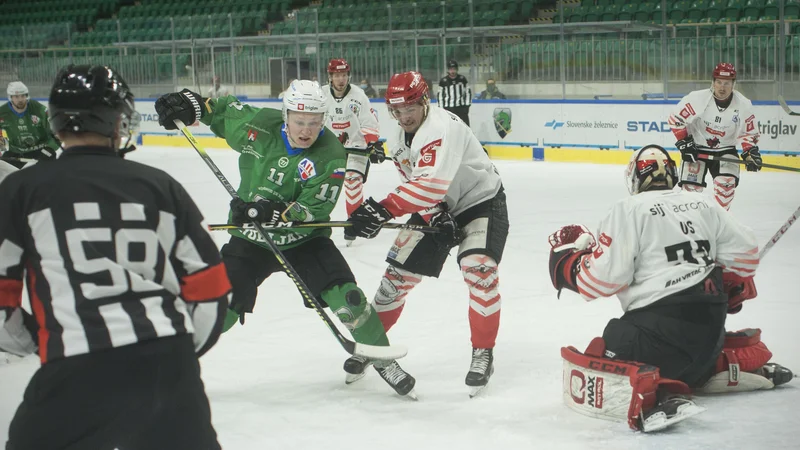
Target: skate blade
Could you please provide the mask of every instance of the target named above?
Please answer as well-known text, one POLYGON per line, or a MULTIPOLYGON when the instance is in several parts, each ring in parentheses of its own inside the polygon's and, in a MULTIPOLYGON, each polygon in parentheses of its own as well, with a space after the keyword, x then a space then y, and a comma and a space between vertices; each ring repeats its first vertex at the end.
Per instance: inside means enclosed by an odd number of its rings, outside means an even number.
POLYGON ((353 240, 347 240, 346 243, 346 247, 348 247, 348 248, 352 246, 355 241, 353 240))
POLYGON ((657 413, 647 419, 642 425, 642 430, 646 433, 654 432, 664 429, 691 417, 706 411, 706 408, 693 404, 680 409, 678 414, 668 419, 664 413, 657 413))
POLYGON ((366 369, 365 371, 359 374, 353 374, 347 373, 345 379, 345 384, 348 385, 356 382, 362 379, 366 374, 366 369))
POLYGON ((487 385, 481 386, 470 387, 470 389, 469 398, 473 398, 480 394, 481 392, 485 390, 488 385, 487 383, 487 385))

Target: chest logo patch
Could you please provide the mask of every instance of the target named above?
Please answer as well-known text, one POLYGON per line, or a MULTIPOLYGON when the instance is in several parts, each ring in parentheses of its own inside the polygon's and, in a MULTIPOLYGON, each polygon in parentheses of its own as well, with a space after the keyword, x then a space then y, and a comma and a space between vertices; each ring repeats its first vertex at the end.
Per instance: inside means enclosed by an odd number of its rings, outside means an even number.
POLYGON ((313 162, 307 158, 303 158, 298 165, 298 170, 299 176, 302 181, 306 181, 315 176, 316 174, 315 166, 313 162))
POLYGON ((281 157, 278 162, 278 166, 281 168, 286 168, 289 164, 289 159, 286 157, 281 157))

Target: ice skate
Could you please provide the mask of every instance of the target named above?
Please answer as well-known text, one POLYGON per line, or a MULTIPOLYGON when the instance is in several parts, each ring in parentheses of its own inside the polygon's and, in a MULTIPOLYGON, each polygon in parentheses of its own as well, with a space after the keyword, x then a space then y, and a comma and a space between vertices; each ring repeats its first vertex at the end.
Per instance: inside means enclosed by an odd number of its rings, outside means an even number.
POLYGON ((766 378, 772 382, 774 386, 778 386, 787 383, 793 379, 795 375, 793 375, 792 371, 787 368, 775 363, 767 363, 755 372, 766 378))
POLYGON ((664 401, 642 415, 640 419, 642 432, 651 432, 661 430, 707 410, 705 408, 697 405, 691 400, 685 397, 679 396, 674 396, 664 401))
POLYGON ((384 380, 401 396, 407 397, 413 400, 418 400, 414 390, 415 382, 415 378, 403 370, 396 361, 386 362, 388 361, 374 361, 375 369, 384 380))
POLYGON ((493 349, 485 349, 473 348, 471 365, 465 380, 466 385, 470 387, 470 398, 474 397, 486 387, 494 371, 493 362, 493 349))
POLYGON ((357 355, 354 355, 346 360, 343 367, 346 373, 345 383, 349 385, 359 380, 365 376, 367 369, 374 363, 365 357, 357 355))

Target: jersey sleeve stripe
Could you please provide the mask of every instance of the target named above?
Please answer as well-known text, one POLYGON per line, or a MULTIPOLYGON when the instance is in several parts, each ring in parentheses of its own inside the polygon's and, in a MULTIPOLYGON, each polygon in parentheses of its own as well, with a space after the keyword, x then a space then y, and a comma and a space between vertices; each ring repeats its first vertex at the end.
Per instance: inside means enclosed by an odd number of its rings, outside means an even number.
POLYGON ((0 308, 16 308, 21 307, 21 303, 23 284, 20 280, 4 278, 0 278, 0 308))
POLYGON ((223 262, 219 264, 209 267, 199 272, 184 276, 181 281, 181 297, 188 302, 198 302, 216 300, 228 294, 232 289, 223 262))
POLYGON ((412 191, 407 185, 403 185, 396 188, 401 192, 428 205, 428 206, 432 206, 436 204, 441 197, 435 198, 428 197, 412 191))
POLYGON ((581 273, 583 273, 592 281, 596 284, 605 288, 614 290, 619 289, 622 285, 609 283, 601 280, 592 275, 589 268, 584 265, 581 269, 581 273))
POLYGON ((423 185, 417 182, 410 182, 405 186, 415 188, 426 192, 443 196, 447 194, 447 189, 439 189, 423 185))

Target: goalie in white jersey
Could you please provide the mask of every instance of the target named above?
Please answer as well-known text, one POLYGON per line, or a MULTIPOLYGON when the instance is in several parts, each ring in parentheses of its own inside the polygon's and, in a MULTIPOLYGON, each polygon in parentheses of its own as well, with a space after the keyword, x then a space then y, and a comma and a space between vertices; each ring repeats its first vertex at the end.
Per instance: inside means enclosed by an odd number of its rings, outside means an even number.
MULTIPOLYGON (((329 84, 321 88, 329 98, 328 121, 326 125, 339 139, 348 152, 344 185, 346 206, 348 217, 363 201, 363 187, 366 182, 370 163, 382 163, 386 158, 382 143, 379 140, 379 125, 376 112, 370 105, 370 100, 360 87, 350 84, 350 65, 343 59, 331 59, 328 65, 329 84)), ((354 237, 345 235, 348 241, 353 241, 354 237)))
POLYGON ((767 364, 772 355, 760 339, 760 330, 749 329, 725 335, 726 315, 741 310, 743 301, 757 296, 753 277, 759 262, 758 246, 753 232, 739 223, 733 216, 702 194, 672 189, 677 180, 676 168, 668 153, 660 146, 650 145, 635 152, 626 170, 626 179, 632 196, 616 203, 597 229, 598 240, 582 226, 570 225, 551 235, 550 274, 554 286, 559 292, 564 288, 577 292, 586 300, 617 295, 625 315, 609 322, 601 338, 596 338, 583 355, 572 347, 563 348, 564 366, 564 399, 567 405, 579 412, 595 417, 627 419, 633 428, 648 431, 662 428, 704 410, 683 396, 665 397, 666 392, 689 394, 693 388, 712 393, 772 388, 793 378, 791 372, 776 364, 767 364))
MULTIPOLYGON (((354 236, 371 238, 377 235, 383 223, 393 218, 411 214, 409 224, 428 225, 443 228, 443 233, 423 233, 416 231, 402 231, 391 248, 387 260, 389 264, 374 300, 374 305, 387 331, 398 320, 408 293, 425 276, 438 277, 452 247, 458 245, 457 261, 469 290, 469 318, 473 351, 472 362, 466 378, 472 396, 485 386, 493 372, 493 350, 499 326, 500 298, 498 287, 498 265, 502 257, 509 226, 505 196, 500 177, 481 145, 469 128, 455 115, 443 109, 430 107, 427 85, 418 72, 406 72, 392 76, 387 88, 386 102, 390 112, 400 125, 397 132, 387 138, 388 150, 403 182, 380 203, 369 197, 350 217, 351 226, 344 231, 354 236)), ((345 365, 345 371, 357 377, 363 370, 364 362, 351 357, 345 365)))
POLYGON ((679 185, 686 190, 701 192, 705 188, 705 176, 709 171, 713 178, 715 199, 724 209, 729 209, 739 182, 740 164, 733 162, 719 161, 720 156, 738 160, 737 146, 742 148, 741 158, 745 161, 747 171, 760 171, 762 162, 758 146, 759 133, 751 102, 743 95, 735 90, 736 74, 735 68, 730 63, 719 63, 714 70, 711 88, 691 92, 681 100, 675 112, 668 119, 676 140, 676 146, 683 156, 679 185))

